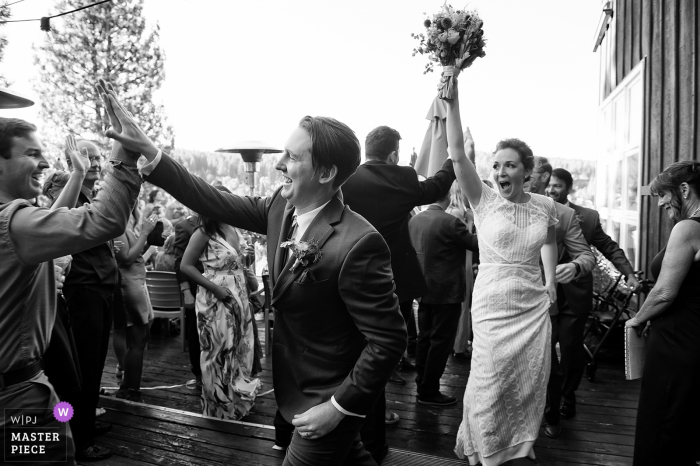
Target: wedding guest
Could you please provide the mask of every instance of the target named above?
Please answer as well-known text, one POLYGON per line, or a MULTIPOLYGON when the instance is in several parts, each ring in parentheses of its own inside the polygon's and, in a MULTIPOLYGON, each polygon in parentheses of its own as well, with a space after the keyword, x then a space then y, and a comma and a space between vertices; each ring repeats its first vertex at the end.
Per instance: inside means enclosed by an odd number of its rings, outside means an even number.
MULTIPOLYGON (((189 279, 180 269, 182 258, 192 235, 199 224, 199 219, 197 213, 193 212, 185 220, 175 225, 175 233, 174 248, 175 260, 174 265, 177 279, 182 293, 182 297, 185 310, 185 327, 184 329, 187 342, 191 370, 195 378, 195 385, 197 389, 201 389, 202 383, 202 374, 200 366, 200 352, 199 337, 195 309, 195 298, 198 286, 197 283, 189 279)), ((194 265, 198 272, 203 274, 205 270, 198 259, 194 265)))
MULTIPOLYGON (((0 371, 4 385, 0 392, 0 405, 21 409, 52 409, 59 400, 41 368, 41 355, 45 352, 56 314, 56 284, 52 259, 102 244, 122 231, 141 184, 136 168, 136 157, 122 151, 116 143, 110 164, 106 170, 104 188, 89 207, 51 210, 33 207, 26 199, 34 199, 42 189, 38 180, 42 172, 49 167, 34 125, 19 119, 0 118, 0 241, 13 247, 0 248, 0 320, 0 371)), ((44 464, 45 460, 54 461, 58 458, 66 458, 66 464, 74 464, 74 456, 82 461, 107 457, 109 453, 106 449, 92 446, 76 455, 70 425, 60 424, 51 416, 46 416, 41 423, 47 427, 66 427, 68 435, 59 434, 62 441, 47 444, 47 459, 34 459, 33 464, 44 464)), ((74 170, 87 171, 77 150, 70 153, 74 170)), ((0 428, 5 428, 5 418, 0 416, 0 428)), ((97 397, 98 386, 94 392, 97 397)))
POLYGON ((461 305, 466 299, 466 251, 478 251, 477 237, 468 232, 464 222, 445 212, 451 201, 449 191, 443 198, 432 204, 424 211, 411 218, 409 222, 409 233, 427 283, 427 291, 422 298, 418 311, 419 332, 416 358, 417 378, 417 400, 420 405, 445 406, 456 403, 456 398, 440 392, 440 380, 453 347, 461 312, 461 305))
MULTIPOLYGON (((73 407, 75 413, 70 422, 74 436, 78 458, 103 459, 109 456, 109 450, 95 445, 95 437, 111 429, 111 425, 105 423, 98 432, 95 428, 95 412, 99 397, 100 384, 107 354, 112 322, 112 303, 117 282, 118 266, 114 257, 112 239, 75 254, 65 281, 63 291, 68 307, 83 380, 81 391, 68 395, 67 400, 73 407)), ((77 144, 79 149, 87 152, 90 163, 81 187, 76 207, 91 203, 93 199, 93 188, 101 173, 103 157, 98 146, 91 141, 79 140, 77 144)), ((67 160, 69 171, 73 165, 67 160)))
MULTIPOLYGON (((344 202, 355 212, 362 216, 381 234, 391 253, 391 265, 399 304, 408 332, 408 356, 414 355, 417 335, 412 301, 426 293, 426 285, 415 251, 412 246, 408 229, 409 214, 415 207, 430 204, 448 193, 454 178, 454 172, 451 161, 447 160, 434 176, 420 182, 413 167, 399 166, 399 142, 401 138, 399 132, 387 126, 379 126, 368 133, 365 142, 366 163, 360 165, 342 187, 344 202)), ((398 415, 386 409, 385 394, 381 394, 374 411, 365 422, 362 428, 362 440, 375 459, 380 462, 389 450, 385 440, 385 421, 394 424, 399 420, 398 415)), ((407 382, 395 370, 388 381, 402 385, 407 382)), ((398 370, 416 370, 404 357, 398 370)))
MULTIPOLYGON (((248 415, 261 384, 260 380, 251 378, 254 358, 254 347, 253 318, 248 297, 248 285, 245 269, 246 257, 241 247, 241 237, 235 228, 200 215, 198 228, 194 232, 184 253, 180 267, 181 272, 191 280, 199 285, 195 307, 197 318, 201 351, 200 366, 202 373, 202 398, 203 414, 225 419, 236 420, 248 415), (204 267, 204 274, 200 273, 195 266, 198 259, 204 267)), ((230 193, 223 185, 220 190, 230 193)))
POLYGON ((49 200, 51 205, 53 205, 61 192, 68 182, 70 178, 70 173, 61 170, 57 170, 45 181, 42 190, 42 195, 46 196, 49 200))
POLYGON ((186 218, 186 209, 182 204, 177 201, 173 201, 168 203, 165 209, 165 218, 169 220, 173 225, 173 226, 182 221, 186 218))
POLYGON ((670 165, 651 182, 650 189, 652 194, 659 197, 658 205, 675 224, 666 245, 651 262, 651 271, 657 281, 636 316, 626 322, 626 326, 642 329, 645 324, 651 324, 649 335, 636 423, 634 457, 634 466, 666 464, 681 465, 694 465, 698 457, 697 441, 700 436, 700 397, 700 337, 700 252, 700 161, 682 161, 670 165))
MULTIPOLYGON (((583 327, 576 325, 586 320, 592 304, 592 287, 590 297, 580 296, 573 305, 569 305, 564 294, 564 286, 570 293, 572 289, 579 293, 586 288, 586 283, 592 283, 591 272, 597 263, 583 234, 582 227, 575 210, 555 201, 558 222, 555 229, 558 254, 557 273, 557 303, 549 309, 552 326, 551 355, 551 367, 547 391, 547 402, 544 415, 543 428, 545 435, 554 439, 561 435, 560 412, 562 387, 573 378, 569 373, 577 371, 577 361, 584 365, 583 340, 583 327), (561 362, 556 351, 557 343, 560 348, 561 362)), ((535 157, 535 163, 531 177, 525 188, 531 192, 545 196, 552 171, 552 167, 544 157, 535 157)), ((584 368, 582 364, 581 375, 584 368)))
MULTIPOLYGON (((561 354, 561 396, 563 400, 558 410, 558 400, 551 396, 553 404, 550 409, 554 415, 559 411, 561 418, 568 419, 576 415, 576 399, 575 392, 585 372, 586 361, 583 341, 586 323, 592 311, 593 295, 593 279, 592 274, 577 274, 577 279, 569 281, 559 277, 557 306, 558 310, 556 330, 558 334, 556 339, 559 343, 561 354)), ((553 170, 545 158, 540 169, 541 185, 547 186, 546 192, 557 204, 557 208, 562 205, 574 210, 575 223, 581 230, 587 245, 594 247, 606 257, 625 277, 627 285, 635 292, 640 290, 641 286, 625 253, 613 239, 603 231, 597 211, 571 203, 567 198, 573 187, 573 178, 569 172, 560 168, 553 170)), ((572 254, 562 250, 557 268, 558 273, 565 267, 570 267, 572 254)))
POLYGON ((115 240, 124 245, 115 253, 121 277, 121 283, 120 288, 125 316, 126 326, 114 330, 113 345, 118 362, 118 370, 123 370, 123 380, 115 396, 121 399, 138 402, 142 401, 140 389, 144 351, 149 339, 149 325, 153 319, 153 311, 146 287, 146 271, 145 262, 142 253, 147 245, 148 234, 155 228, 157 217, 153 215, 143 221, 140 236, 134 232, 134 225, 140 223, 140 213, 135 205, 124 233, 115 240))
POLYGON ((175 232, 167 237, 161 250, 157 254, 154 261, 154 270, 161 271, 175 272, 175 262, 176 258, 175 253, 175 232))
POLYGON ((493 179, 496 191, 481 182, 474 166, 469 159, 474 150, 474 143, 468 128, 462 137, 458 97, 455 91, 455 99, 445 101, 447 109, 446 128, 450 156, 454 159, 456 177, 474 212, 481 263, 475 285, 472 311, 474 336, 471 369, 464 397, 464 416, 458 432, 455 451, 460 458, 468 458, 470 464, 498 465, 508 461, 536 463, 533 446, 538 434, 543 411, 550 360, 551 323, 548 314, 549 307, 556 299, 556 257, 555 226, 557 222, 554 202, 548 197, 524 192, 523 185, 532 172, 534 161, 532 151, 526 143, 517 139, 507 139, 498 143, 493 161, 493 179), (543 264, 545 279, 544 285, 539 259, 543 264))
POLYGON ((151 162, 142 169, 150 182, 166 189, 186 206, 215 221, 234 225, 254 233, 267 234, 269 266, 275 312, 273 370, 275 394, 282 417, 296 428, 284 461, 284 466, 349 463, 368 466, 375 463, 360 441, 359 430, 363 418, 372 408, 406 347, 406 331, 394 293, 389 250, 380 234, 362 218, 344 205, 339 196, 341 186, 356 169, 360 160, 359 142, 350 128, 334 119, 325 117, 304 117, 291 135, 276 168, 283 173, 283 185, 271 198, 245 197, 220 192, 189 172, 155 146, 122 108, 117 106, 108 112, 113 125, 124 128, 122 134, 108 133, 130 148, 145 154, 151 162), (323 250, 322 257, 311 248, 311 239, 323 250))
MULTIPOLYGON (((470 358, 472 334, 471 327, 471 315, 472 295, 475 276, 475 268, 478 263, 478 250, 473 252, 467 249, 466 253, 465 270, 465 292, 466 298, 462 305, 459 321, 457 325, 457 331, 453 348, 454 358, 470 358)), ((474 219, 472 210, 465 205, 463 194, 458 184, 453 184, 450 194, 451 200, 450 205, 446 212, 458 218, 464 222, 469 233, 474 234, 474 219)))

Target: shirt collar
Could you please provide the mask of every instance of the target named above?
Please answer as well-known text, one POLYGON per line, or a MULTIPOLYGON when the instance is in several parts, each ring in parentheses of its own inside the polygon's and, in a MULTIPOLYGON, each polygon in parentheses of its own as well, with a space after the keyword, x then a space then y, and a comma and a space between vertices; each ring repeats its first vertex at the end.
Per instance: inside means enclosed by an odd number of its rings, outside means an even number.
POLYGON ((297 210, 295 207, 294 215, 296 218, 297 226, 296 235, 296 239, 301 238, 312 222, 318 214, 330 201, 330 200, 325 203, 317 208, 303 214, 297 214, 297 210))
POLYGON ((92 202, 93 198, 92 194, 92 190, 88 188, 84 185, 81 185, 80 192, 87 197, 90 202, 92 202))
POLYGON ((567 201, 564 205, 568 207, 571 207, 571 205, 569 201, 567 199, 567 201))

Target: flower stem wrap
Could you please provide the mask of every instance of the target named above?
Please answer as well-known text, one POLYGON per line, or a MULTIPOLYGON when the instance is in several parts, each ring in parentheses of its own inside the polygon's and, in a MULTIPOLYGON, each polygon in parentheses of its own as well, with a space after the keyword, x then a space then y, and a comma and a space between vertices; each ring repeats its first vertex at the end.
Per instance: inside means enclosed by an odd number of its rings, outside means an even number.
POLYGON ((454 87, 457 83, 456 79, 461 71, 460 68, 453 66, 444 66, 441 79, 438 85, 438 97, 445 100, 451 100, 454 96, 454 87))

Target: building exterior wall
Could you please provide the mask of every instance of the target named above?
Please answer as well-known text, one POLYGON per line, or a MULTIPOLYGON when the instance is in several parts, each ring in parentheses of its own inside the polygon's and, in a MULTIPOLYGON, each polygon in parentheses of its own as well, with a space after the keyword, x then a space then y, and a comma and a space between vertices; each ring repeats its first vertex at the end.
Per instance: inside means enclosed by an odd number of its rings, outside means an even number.
POLYGON ((614 16, 605 37, 598 50, 601 55, 601 103, 642 59, 646 56, 641 178, 642 194, 640 207, 640 246, 643 268, 648 269, 651 260, 666 243, 673 225, 657 208, 657 199, 649 196, 644 188, 659 172, 672 163, 681 160, 698 160, 700 153, 700 138, 698 132, 698 110, 700 102, 698 92, 700 30, 697 23, 700 10, 697 0, 614 0, 614 16))

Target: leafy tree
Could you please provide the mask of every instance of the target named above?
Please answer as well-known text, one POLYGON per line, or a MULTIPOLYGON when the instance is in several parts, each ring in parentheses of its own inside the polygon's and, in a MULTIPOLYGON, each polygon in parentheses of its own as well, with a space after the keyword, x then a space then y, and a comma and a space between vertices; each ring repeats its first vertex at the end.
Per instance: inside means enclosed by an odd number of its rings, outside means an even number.
MULTIPOLYGON (((6 2, 4 2, 3 5, 0 5, 0 27, 4 26, 3 21, 9 20, 11 16, 9 7, 6 6, 6 2)), ((2 62, 4 53, 4 48, 7 44, 7 40, 4 35, 0 35, 0 63, 2 62)), ((10 83, 7 80, 0 72, 0 87, 8 87, 10 83)))
MULTIPOLYGON (((52 26, 54 41, 46 41, 35 50, 35 63, 39 68, 39 78, 34 85, 40 97, 40 117, 46 124, 42 132, 50 146, 61 146, 65 134, 69 132, 93 139, 106 150, 111 146, 109 142, 102 133, 109 125, 109 118, 94 85, 100 77, 113 84, 128 111, 135 115, 144 131, 160 146, 171 149, 174 145, 173 129, 167 124, 163 106, 154 102, 154 95, 165 79, 164 64, 165 56, 159 45, 159 26, 147 31, 143 10, 144 0, 122 0, 103 4, 63 16, 63 27, 58 31, 52 26)), ((85 5, 84 0, 59 0, 56 5, 57 11, 68 11, 85 5)))

